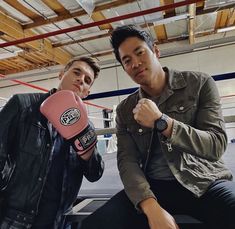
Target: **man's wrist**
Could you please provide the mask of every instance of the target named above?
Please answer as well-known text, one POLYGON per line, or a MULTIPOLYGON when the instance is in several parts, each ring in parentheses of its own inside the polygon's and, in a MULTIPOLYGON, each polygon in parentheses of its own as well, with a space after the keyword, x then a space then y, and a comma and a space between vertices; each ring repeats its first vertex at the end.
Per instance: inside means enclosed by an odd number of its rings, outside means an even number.
POLYGON ((167 129, 165 129, 162 133, 164 136, 168 138, 172 136, 171 135, 172 133, 174 120, 172 118, 168 117, 167 123, 168 125, 167 129))
POLYGON ((150 197, 146 199, 142 201, 141 201, 139 205, 141 209, 144 213, 146 215, 150 214, 151 212, 153 207, 159 206, 159 205, 156 199, 152 197, 150 197))

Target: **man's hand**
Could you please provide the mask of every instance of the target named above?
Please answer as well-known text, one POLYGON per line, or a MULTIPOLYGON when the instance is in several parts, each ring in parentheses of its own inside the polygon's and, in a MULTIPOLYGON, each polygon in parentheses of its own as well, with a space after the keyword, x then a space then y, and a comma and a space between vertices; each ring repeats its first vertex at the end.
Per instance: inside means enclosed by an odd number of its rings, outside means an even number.
POLYGON ((136 106, 133 110, 134 118, 137 122, 143 126, 151 128, 155 127, 154 126, 154 121, 160 118, 162 114, 155 103, 151 100, 144 98, 139 100, 137 105, 136 106))
MULTIPOLYGON (((151 100, 144 98, 139 100, 137 105, 136 106, 133 110, 134 118, 140 125, 151 128, 154 128, 154 122, 162 116, 162 112, 158 109, 157 105, 151 100)), ((167 129, 162 132, 163 135, 167 137, 170 137, 172 133, 173 123, 173 119, 169 117, 168 121, 168 125, 167 129)))
POLYGON ((154 198, 148 198, 140 203, 140 206, 143 211, 147 217, 150 229, 179 229, 179 228, 174 219, 167 211, 162 208, 154 198))

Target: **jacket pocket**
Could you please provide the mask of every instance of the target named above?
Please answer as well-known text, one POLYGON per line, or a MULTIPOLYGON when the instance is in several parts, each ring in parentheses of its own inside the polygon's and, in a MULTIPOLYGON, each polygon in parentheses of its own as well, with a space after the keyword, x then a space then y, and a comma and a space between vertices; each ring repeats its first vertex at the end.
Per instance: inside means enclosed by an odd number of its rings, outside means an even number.
POLYGON ((135 142, 137 146, 139 151, 140 151, 142 155, 147 153, 148 150, 150 146, 151 138, 152 129, 151 128, 147 128, 137 125, 133 124, 129 124, 128 126, 127 124, 127 132, 129 132, 135 142))
POLYGON ((21 150, 26 153, 37 155, 41 153, 42 147, 44 147, 45 141, 44 135, 46 134, 46 128, 40 125, 40 123, 32 123, 27 130, 29 130, 20 137, 24 137, 21 142, 23 143, 21 146, 21 150))
POLYGON ((176 120, 184 122, 186 124, 192 124, 194 122, 196 111, 196 104, 194 103, 188 103, 183 104, 178 104, 171 106, 170 105, 167 109, 167 114, 172 118, 176 119, 176 120))

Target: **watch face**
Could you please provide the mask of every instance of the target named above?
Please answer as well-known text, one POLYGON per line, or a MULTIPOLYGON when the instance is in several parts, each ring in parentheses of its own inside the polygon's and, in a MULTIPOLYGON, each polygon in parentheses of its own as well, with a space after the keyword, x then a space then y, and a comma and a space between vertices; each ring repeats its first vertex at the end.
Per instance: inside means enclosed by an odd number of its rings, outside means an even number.
POLYGON ((165 117, 161 117, 161 118, 155 121, 155 127, 158 132, 163 132, 166 128, 167 130, 168 124, 165 117))

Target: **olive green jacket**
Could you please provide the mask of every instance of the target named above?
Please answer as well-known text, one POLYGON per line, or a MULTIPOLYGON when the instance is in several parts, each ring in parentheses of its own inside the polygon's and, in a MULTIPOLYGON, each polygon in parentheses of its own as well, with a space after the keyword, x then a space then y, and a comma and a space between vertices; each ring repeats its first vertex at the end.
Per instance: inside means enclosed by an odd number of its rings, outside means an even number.
MULTIPOLYGON (((161 111, 174 119, 173 126, 173 131, 171 137, 167 139, 160 134, 158 135, 163 153, 172 172, 176 179, 185 187, 199 197, 203 194, 211 183, 216 180, 221 179, 232 180, 232 173, 225 167, 221 157, 225 150, 227 145, 227 139, 224 122, 222 115, 221 108, 220 99, 216 85, 213 78, 203 73, 187 71, 181 72, 164 68, 168 73, 168 84, 161 96, 158 106, 161 111)), ((126 192, 133 204, 137 207, 139 202, 147 198, 152 197, 156 198, 151 190, 145 176, 145 169, 148 163, 149 154, 151 154, 151 142, 154 141, 153 133, 153 129, 144 127, 138 124, 134 119, 132 111, 139 99, 147 96, 141 88, 134 93, 130 95, 118 105, 116 121, 117 125, 117 143, 118 149, 117 156, 119 172, 126 192)))

